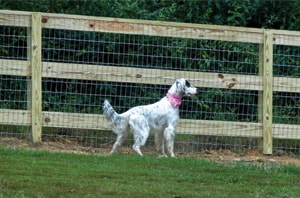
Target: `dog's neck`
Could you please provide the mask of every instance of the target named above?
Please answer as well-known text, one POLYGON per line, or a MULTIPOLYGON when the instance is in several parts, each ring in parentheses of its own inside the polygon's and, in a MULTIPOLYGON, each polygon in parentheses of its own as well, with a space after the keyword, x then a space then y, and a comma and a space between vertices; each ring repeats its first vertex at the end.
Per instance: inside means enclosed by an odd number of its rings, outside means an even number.
POLYGON ((181 105, 181 98, 175 94, 169 93, 169 91, 166 95, 172 106, 175 108, 181 105))

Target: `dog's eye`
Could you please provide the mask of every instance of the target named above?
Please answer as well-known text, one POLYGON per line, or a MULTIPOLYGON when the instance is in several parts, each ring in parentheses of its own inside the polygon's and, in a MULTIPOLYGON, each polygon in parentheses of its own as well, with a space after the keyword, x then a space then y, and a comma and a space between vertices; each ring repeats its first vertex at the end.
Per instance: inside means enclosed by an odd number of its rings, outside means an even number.
POLYGON ((190 87, 190 82, 186 80, 185 85, 186 83, 186 87, 190 87))

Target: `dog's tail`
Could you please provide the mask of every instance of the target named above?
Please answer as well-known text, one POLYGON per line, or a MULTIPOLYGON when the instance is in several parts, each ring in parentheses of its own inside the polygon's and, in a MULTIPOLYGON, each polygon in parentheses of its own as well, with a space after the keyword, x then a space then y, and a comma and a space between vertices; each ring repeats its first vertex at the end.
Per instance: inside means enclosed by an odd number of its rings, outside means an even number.
POLYGON ((113 128, 121 128, 119 129, 126 127, 127 124, 128 126, 128 120, 117 113, 113 108, 110 103, 106 100, 105 99, 103 106, 103 113, 108 121, 109 121, 113 128))
POLYGON ((113 120, 117 120, 119 116, 119 115, 113 108, 110 103, 106 100, 105 99, 103 106, 103 114, 105 115, 106 119, 112 123, 115 121, 113 120))

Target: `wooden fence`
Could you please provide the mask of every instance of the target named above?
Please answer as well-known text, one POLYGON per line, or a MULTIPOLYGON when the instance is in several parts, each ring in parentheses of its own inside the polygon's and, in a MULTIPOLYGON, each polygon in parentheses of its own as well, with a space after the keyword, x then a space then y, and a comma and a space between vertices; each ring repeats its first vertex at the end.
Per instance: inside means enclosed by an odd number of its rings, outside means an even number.
POLYGON ((24 27, 28 28, 28 61, 0 59, 0 75, 8 75, 25 76, 29 79, 28 88, 28 110, 22 110, 0 109, 0 123, 8 123, 12 125, 28 125, 31 132, 33 142, 41 142, 42 126, 48 126, 74 128, 86 128, 84 122, 89 122, 89 129, 105 130, 110 129, 102 115, 80 114, 60 112, 50 112, 42 111, 42 92, 41 83, 43 77, 53 78, 76 79, 153 84, 171 85, 175 77, 189 78, 195 87, 225 88, 217 77, 218 73, 165 70, 158 70, 153 73, 152 69, 103 66, 101 72, 97 69, 100 65, 72 64, 53 62, 42 62, 41 54, 42 46, 42 28, 117 33, 140 35, 177 37, 182 38, 203 39, 252 43, 259 44, 260 55, 259 60, 259 75, 248 75, 226 74, 226 77, 238 79, 238 84, 232 89, 256 90, 259 94, 258 103, 259 123, 198 120, 181 119, 177 132, 203 135, 224 136, 255 137, 263 139, 263 154, 272 154, 272 138, 289 139, 300 139, 300 125, 272 124, 272 96, 274 91, 291 92, 300 92, 300 86, 296 86, 298 78, 273 77, 273 45, 300 46, 300 32, 276 30, 206 25, 136 20, 55 14, 11 11, 0 10, 0 25, 24 27), (280 132, 283 128, 285 133, 280 132))

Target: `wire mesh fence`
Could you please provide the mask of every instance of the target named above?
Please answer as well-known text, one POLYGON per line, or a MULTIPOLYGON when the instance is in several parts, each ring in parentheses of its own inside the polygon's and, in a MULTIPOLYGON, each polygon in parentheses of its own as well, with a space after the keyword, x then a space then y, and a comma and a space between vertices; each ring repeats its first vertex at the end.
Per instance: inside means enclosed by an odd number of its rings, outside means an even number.
MULTIPOLYGON (((227 149, 243 154, 249 149, 256 149, 260 147, 263 125, 261 124, 263 113, 260 109, 266 104, 261 102, 264 76, 260 77, 263 68, 261 64, 264 53, 261 49, 261 42, 253 39, 251 34, 258 34, 258 29, 247 34, 240 33, 235 28, 231 34, 230 28, 224 32, 224 27, 212 27, 219 30, 201 29, 205 34, 200 36, 197 27, 170 24, 169 28, 153 22, 124 21, 116 24, 112 21, 102 21, 98 19, 82 18, 66 17, 46 14, 42 20, 43 26, 41 39, 42 67, 42 92, 43 130, 42 137, 43 141, 63 141, 70 140, 88 147, 106 147, 112 145, 115 137, 110 131, 102 114, 102 102, 107 98, 117 111, 121 113, 134 106, 150 104, 164 97, 175 78, 185 77, 200 90, 196 97, 184 98, 180 111, 181 122, 176 141, 176 152, 190 153, 213 149, 227 149), (228 89, 227 80, 233 80, 238 84, 232 89, 228 89), (212 36, 205 39, 206 34, 212 36), (87 28, 81 27, 83 23, 87 28)), ((1 122, 0 137, 27 137, 30 113, 28 109, 28 74, 26 66, 28 62, 29 35, 27 35, 27 27, 21 27, 28 23, 24 17, 12 14, 14 16, 4 16, 10 18, 10 24, 0 24, 0 65, 3 65, 1 71, 1 117, 6 119, 1 122), (10 110, 19 110, 18 113, 5 114, 10 110)), ((273 149, 296 153, 300 153, 299 126, 299 87, 298 83, 300 63, 299 46, 274 45, 273 62, 274 85, 272 113, 274 133, 273 149)), ((153 145, 153 137, 150 137, 149 146, 153 145)), ((129 136, 126 146, 130 145, 131 137, 129 136)))
MULTIPOLYGON (((294 92, 293 89, 299 88, 299 77, 300 55, 299 57, 300 47, 298 46, 291 46, 275 45, 274 48, 274 65, 273 65, 275 77, 287 77, 289 82, 289 90, 283 91, 274 92, 273 99, 273 123, 284 124, 299 125, 300 121, 299 117, 300 113, 300 96, 299 92, 294 92), (292 80, 297 79, 296 82, 292 80)), ((299 140, 292 140, 294 139, 287 140, 276 139, 274 142, 274 147, 275 151, 282 151, 286 152, 299 153, 299 147, 300 143, 299 140)), ((295 134, 299 134, 299 130, 286 127, 278 127, 278 130, 281 136, 287 133, 295 134)), ((276 85, 273 87, 276 88, 276 85)))
MULTIPOLYGON (((19 133, 27 129, 24 126, 12 125, 11 120, 20 119, 20 122, 27 123, 26 116, 16 117, 7 114, 7 109, 18 109, 27 110, 27 90, 26 86, 27 82, 27 78, 23 76, 13 75, 8 74, 3 65, 3 60, 23 60, 27 59, 27 41, 28 35, 25 27, 0 26, 0 62, 1 66, 0 95, 0 105, 3 110, 1 113, 2 115, 1 130, 1 137, 15 136, 18 137, 25 137, 25 133, 19 133)), ((18 16, 12 15, 13 19, 22 22, 23 20, 22 16, 18 16)), ((16 65, 11 65, 12 70, 19 66, 16 65)))

